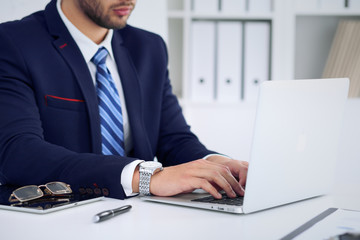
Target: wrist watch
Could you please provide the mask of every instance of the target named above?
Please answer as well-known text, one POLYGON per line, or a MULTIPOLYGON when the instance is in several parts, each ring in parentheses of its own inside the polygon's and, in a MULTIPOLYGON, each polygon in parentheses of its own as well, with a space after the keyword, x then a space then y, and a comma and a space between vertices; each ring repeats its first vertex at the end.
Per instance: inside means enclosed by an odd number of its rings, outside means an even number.
POLYGON ((152 161, 145 161, 140 164, 139 175, 140 173, 139 186, 139 191, 140 195, 144 195, 148 196, 151 195, 150 190, 150 180, 153 174, 163 170, 162 164, 158 162, 152 161))

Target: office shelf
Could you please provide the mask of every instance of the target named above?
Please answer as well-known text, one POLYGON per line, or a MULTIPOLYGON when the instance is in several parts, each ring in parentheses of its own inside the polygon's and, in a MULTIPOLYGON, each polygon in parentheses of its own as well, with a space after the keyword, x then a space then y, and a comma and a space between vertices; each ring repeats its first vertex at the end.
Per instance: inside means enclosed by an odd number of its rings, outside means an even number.
MULTIPOLYGON (((292 1, 284 0, 272 0, 272 11, 260 13, 254 13, 246 10, 242 11, 229 13, 220 12, 197 12, 192 9, 194 4, 191 0, 168 0, 169 51, 170 59, 170 75, 175 93, 187 104, 191 104, 190 92, 191 66, 191 25, 193 21, 205 20, 216 21, 268 21, 271 25, 271 40, 270 75, 270 80, 285 80, 311 78, 320 78, 322 74, 337 26, 338 22, 343 19, 360 19, 360 9, 354 9, 342 7, 335 9, 326 9, 322 4, 326 4, 326 1, 314 0, 296 0, 292 1)), ((216 100, 207 103, 213 105, 216 100)))

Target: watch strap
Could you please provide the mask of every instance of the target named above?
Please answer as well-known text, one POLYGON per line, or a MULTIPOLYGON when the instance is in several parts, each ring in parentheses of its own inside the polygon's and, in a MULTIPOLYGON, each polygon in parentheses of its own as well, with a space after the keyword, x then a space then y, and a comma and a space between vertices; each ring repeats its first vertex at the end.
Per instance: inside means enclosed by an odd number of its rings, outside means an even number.
POLYGON ((144 195, 147 196, 151 195, 150 190, 150 180, 152 175, 153 174, 148 171, 140 170, 140 174, 139 191, 140 195, 144 195))

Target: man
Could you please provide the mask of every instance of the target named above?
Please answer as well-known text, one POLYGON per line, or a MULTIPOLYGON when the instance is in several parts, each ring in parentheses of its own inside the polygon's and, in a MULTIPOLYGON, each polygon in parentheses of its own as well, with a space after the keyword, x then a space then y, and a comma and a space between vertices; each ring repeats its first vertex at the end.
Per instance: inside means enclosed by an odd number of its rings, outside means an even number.
POLYGON ((191 132, 184 119, 176 98, 172 93, 167 70, 167 56, 166 47, 161 38, 154 34, 126 25, 127 20, 137 0, 52 0, 43 11, 35 13, 21 20, 0 25, 0 139, 0 183, 5 184, 25 185, 30 184, 43 184, 50 181, 62 181, 71 185, 73 189, 100 187, 105 195, 122 199, 139 192, 139 184, 148 189, 144 192, 162 196, 169 196, 201 188, 218 198, 222 198, 218 191, 223 190, 231 197, 244 194, 248 164, 222 156, 206 149, 191 132), (164 170, 155 172, 147 179, 139 164, 144 161, 152 161, 156 155, 164 170), (103 93, 101 80, 108 85, 109 95, 103 93), (114 103, 109 109, 105 98, 114 103), (111 151, 120 148, 116 154, 111 151))

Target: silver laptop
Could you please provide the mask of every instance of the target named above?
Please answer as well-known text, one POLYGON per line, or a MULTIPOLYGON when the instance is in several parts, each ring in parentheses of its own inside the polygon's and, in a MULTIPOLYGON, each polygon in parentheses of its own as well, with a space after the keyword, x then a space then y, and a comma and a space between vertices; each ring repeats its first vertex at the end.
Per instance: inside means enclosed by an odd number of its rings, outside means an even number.
POLYGON ((263 82, 260 87, 251 153, 249 164, 247 183, 244 197, 228 203, 226 199, 215 200, 207 193, 196 191, 190 194, 183 194, 172 197, 161 197, 153 196, 141 198, 145 200, 227 212, 236 213, 250 213, 326 194, 330 190, 333 180, 333 173, 337 158, 338 143, 342 126, 342 119, 349 86, 349 79, 320 79, 304 80, 270 81, 263 82))

